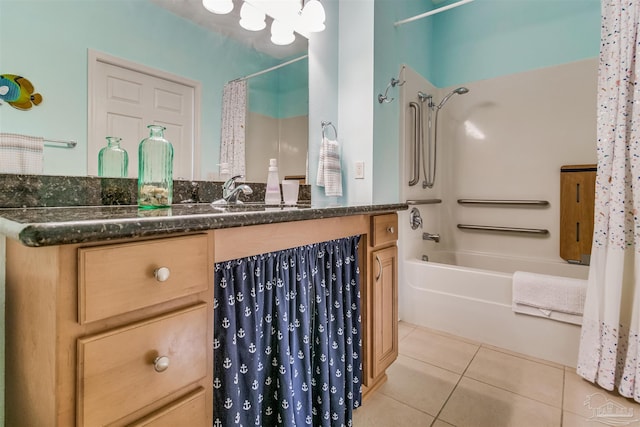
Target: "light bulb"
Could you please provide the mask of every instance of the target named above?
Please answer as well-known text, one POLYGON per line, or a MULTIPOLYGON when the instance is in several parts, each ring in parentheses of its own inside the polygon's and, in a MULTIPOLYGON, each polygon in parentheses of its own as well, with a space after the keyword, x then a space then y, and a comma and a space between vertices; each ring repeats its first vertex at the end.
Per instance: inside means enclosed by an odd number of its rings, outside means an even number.
POLYGON ((234 5, 232 0, 202 0, 203 6, 209 11, 213 13, 220 14, 225 14, 230 13, 233 9, 234 5))
POLYGON ((271 40, 273 44, 280 45, 287 45, 291 44, 295 40, 295 36, 291 27, 285 24, 278 20, 273 20, 271 28, 271 40))
POLYGON ((326 15, 323 7, 321 3, 317 0, 310 0, 304 7, 301 13, 301 19, 303 23, 305 29, 310 32, 319 32, 325 30, 325 23, 326 15))
POLYGON ((244 28, 250 31, 260 31, 266 27, 265 14, 250 4, 246 2, 244 2, 241 8, 240 13, 241 18, 239 24, 244 28))

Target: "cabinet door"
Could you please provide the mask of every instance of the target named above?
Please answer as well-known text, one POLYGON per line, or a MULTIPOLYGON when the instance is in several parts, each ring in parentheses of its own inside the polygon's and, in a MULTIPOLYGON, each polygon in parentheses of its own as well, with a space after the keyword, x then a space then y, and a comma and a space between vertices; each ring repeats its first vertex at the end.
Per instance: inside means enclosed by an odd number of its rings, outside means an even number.
POLYGON ((397 270, 397 246, 393 246, 371 252, 371 264, 373 272, 370 292, 372 307, 371 319, 372 331, 371 335, 372 365, 371 374, 374 379, 383 374, 386 368, 398 357, 398 329, 397 270))

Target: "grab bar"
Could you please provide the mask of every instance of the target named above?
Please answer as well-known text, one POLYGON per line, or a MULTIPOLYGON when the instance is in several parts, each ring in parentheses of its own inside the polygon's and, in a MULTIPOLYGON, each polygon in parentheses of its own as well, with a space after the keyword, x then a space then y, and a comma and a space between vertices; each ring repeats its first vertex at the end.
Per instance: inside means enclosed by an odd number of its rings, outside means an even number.
POLYGON ((548 206, 549 202, 545 200, 506 200, 484 199, 458 199, 458 204, 476 204, 499 205, 507 205, 530 206, 548 206))
POLYGON ((420 154, 420 145, 419 141, 421 133, 421 108, 419 104, 415 102, 410 102, 409 105, 413 113, 413 128, 414 132, 413 139, 413 164, 412 177, 408 184, 409 186, 413 186, 417 184, 419 180, 420 154))
POLYGON ((441 199, 418 199, 416 200, 407 200, 405 204, 412 205, 435 204, 443 203, 441 199))
POLYGON ((501 232, 514 233, 532 234, 539 235, 548 235, 549 231, 546 229, 524 228, 509 227, 491 226, 479 225, 459 224, 456 226, 460 229, 501 232))

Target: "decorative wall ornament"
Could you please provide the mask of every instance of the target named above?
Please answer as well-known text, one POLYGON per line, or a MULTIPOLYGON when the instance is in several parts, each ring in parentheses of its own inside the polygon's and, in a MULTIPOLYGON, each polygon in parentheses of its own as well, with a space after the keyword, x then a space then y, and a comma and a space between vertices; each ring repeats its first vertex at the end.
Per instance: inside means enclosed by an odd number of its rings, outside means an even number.
POLYGON ((2 74, 0 77, 0 100, 6 101, 10 105, 15 108, 21 110, 29 110, 34 105, 39 105, 43 99, 39 93, 35 93, 34 85, 29 80, 21 76, 10 74, 2 74))

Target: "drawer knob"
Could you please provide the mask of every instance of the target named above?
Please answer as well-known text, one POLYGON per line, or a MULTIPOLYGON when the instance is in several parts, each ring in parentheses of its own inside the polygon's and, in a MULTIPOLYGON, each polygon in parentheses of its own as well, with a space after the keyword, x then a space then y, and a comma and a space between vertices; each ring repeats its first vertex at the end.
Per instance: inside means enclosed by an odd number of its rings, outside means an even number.
POLYGON ((395 230, 393 226, 390 226, 386 229, 390 234, 394 234, 395 230))
POLYGON ((163 372, 168 369, 170 362, 169 358, 166 356, 159 356, 155 358, 154 363, 154 370, 157 372, 163 372))
POLYGON ((158 282, 164 282, 168 280, 170 276, 170 269, 166 267, 159 267, 161 268, 157 268, 154 272, 154 276, 158 282))

